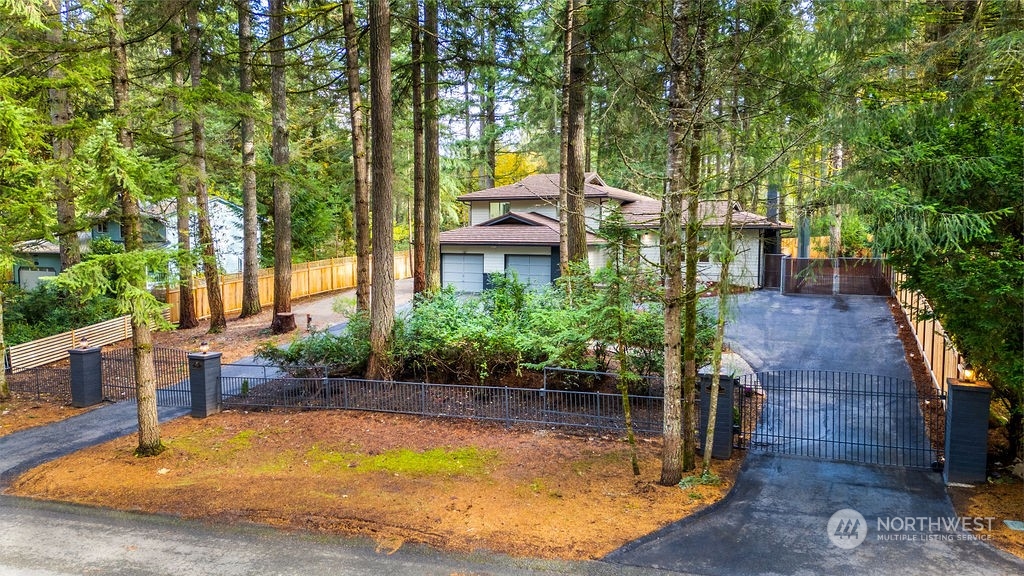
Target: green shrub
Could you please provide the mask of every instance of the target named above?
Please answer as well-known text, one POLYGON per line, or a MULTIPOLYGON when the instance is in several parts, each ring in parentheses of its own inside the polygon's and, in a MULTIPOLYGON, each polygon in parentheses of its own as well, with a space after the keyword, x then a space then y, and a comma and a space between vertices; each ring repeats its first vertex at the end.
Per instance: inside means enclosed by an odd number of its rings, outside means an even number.
POLYGON ((86 297, 66 288, 44 280, 34 290, 24 291, 14 286, 4 287, 4 333, 6 344, 11 346, 57 334, 114 318, 119 315, 115 300, 106 296, 86 297))

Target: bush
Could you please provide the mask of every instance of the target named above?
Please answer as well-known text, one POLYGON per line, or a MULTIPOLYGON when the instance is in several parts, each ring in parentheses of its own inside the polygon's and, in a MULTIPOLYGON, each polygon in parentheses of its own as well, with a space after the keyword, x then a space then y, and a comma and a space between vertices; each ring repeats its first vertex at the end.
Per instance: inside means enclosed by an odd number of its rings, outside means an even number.
MULTIPOLYGON (((410 314, 396 319, 391 356, 395 374, 405 378, 437 382, 496 384, 509 374, 518 374, 523 369, 539 370, 548 366, 601 371, 623 371, 638 375, 661 374, 663 362, 663 323, 661 303, 650 302, 651 294, 644 294, 637 303, 626 297, 617 309, 607 295, 613 291, 589 277, 572 279, 572 299, 567 296, 566 281, 557 287, 534 291, 513 276, 493 275, 491 289, 476 297, 456 294, 449 286, 430 296, 418 296, 410 314), (623 346, 622 354, 615 354, 620 341, 623 346), (621 365, 613 363, 614 358, 623 358, 621 365)), ((295 375, 322 375, 347 376, 363 374, 368 356, 369 319, 363 314, 354 317, 342 334, 316 333, 283 349, 268 345, 260 349, 257 356, 274 361, 295 375)), ((698 362, 706 362, 709 358, 714 331, 712 321, 702 314, 699 323, 698 362)))
POLYGON ((114 318, 119 315, 115 299, 105 296, 85 297, 73 291, 44 280, 34 290, 24 291, 14 286, 4 287, 4 332, 5 342, 11 346, 57 334, 114 318))
POLYGON ((256 357, 271 361, 279 365, 290 374, 301 377, 327 375, 337 377, 362 376, 365 370, 370 351, 369 340, 370 325, 368 315, 361 311, 350 318, 345 329, 337 335, 327 331, 316 331, 303 338, 295 338, 287 348, 280 348, 270 342, 264 343, 257 348, 256 357))

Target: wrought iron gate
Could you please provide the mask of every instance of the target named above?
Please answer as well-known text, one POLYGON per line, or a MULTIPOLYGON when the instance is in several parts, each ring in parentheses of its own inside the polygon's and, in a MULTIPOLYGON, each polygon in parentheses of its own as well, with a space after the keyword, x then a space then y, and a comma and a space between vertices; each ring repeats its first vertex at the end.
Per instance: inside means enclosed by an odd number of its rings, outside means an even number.
MULTIPOLYGON (((169 348, 153 348, 154 358, 158 406, 187 407, 191 406, 191 397, 188 376, 188 368, 187 351, 169 348)), ((131 348, 111 348, 103 351, 101 356, 102 360, 103 394, 105 399, 112 401, 134 400, 136 396, 136 386, 133 351, 131 348)))
POLYGON ((751 450, 775 452, 831 460, 911 467, 935 467, 941 461, 944 443, 944 399, 936 390, 918 390, 913 381, 884 376, 828 371, 790 370, 747 374, 740 379, 742 402, 738 417, 751 425, 743 426, 744 442, 751 450))

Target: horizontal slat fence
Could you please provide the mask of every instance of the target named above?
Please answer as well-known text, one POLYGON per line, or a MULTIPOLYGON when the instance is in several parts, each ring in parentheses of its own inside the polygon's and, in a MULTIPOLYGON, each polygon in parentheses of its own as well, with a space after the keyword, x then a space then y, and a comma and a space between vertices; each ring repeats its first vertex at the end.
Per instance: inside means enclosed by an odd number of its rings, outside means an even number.
MULTIPOLYGON (((302 263, 292 264, 291 293, 292 299, 356 287, 356 257, 345 257, 302 263)), ((242 303, 242 274, 233 274, 220 277, 225 313, 240 312, 242 303)), ((192 290, 198 319, 208 318, 210 314, 205 281, 199 278, 194 281, 192 290)), ((265 306, 273 304, 273 269, 262 269, 259 274, 259 291, 261 304, 265 306)), ((412 256, 410 250, 396 252, 394 259, 395 279, 402 279, 412 277, 412 256)), ((170 306, 171 312, 170 322, 175 323, 179 320, 180 288, 172 287, 158 292, 170 306)))
POLYGON ((920 351, 925 361, 936 389, 945 395, 947 378, 958 378, 961 358, 945 330, 937 319, 922 319, 921 315, 929 315, 933 309, 927 301, 919 292, 902 287, 906 279, 906 274, 893 271, 891 283, 894 295, 906 315, 909 326, 914 334, 920 351))
MULTIPOLYGON (((88 341, 90 346, 102 346, 114 343, 132 337, 132 330, 130 316, 126 315, 117 318, 44 338, 10 347, 8 351, 11 371, 15 373, 68 358, 68 350, 79 346, 81 342, 88 341)), ((169 318, 169 311, 164 309, 164 317, 169 318)))

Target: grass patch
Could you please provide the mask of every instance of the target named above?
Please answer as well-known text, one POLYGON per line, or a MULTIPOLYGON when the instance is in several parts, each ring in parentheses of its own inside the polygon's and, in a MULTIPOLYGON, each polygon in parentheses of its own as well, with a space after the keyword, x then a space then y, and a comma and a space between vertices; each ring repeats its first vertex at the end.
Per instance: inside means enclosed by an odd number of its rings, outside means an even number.
POLYGON ((700 475, 695 475, 683 477, 680 481, 678 485, 681 489, 685 490, 697 486, 716 486, 721 483, 721 479, 718 475, 708 472, 700 475))
POLYGON ((333 469, 347 469, 363 472, 381 471, 396 474, 419 476, 441 475, 445 476, 460 475, 477 475, 486 471, 486 465, 495 459, 497 455, 496 451, 482 451, 474 447, 451 449, 437 448, 421 452, 405 449, 396 449, 372 456, 350 452, 338 452, 327 450, 315 446, 306 452, 306 460, 313 469, 318 472, 333 469))

